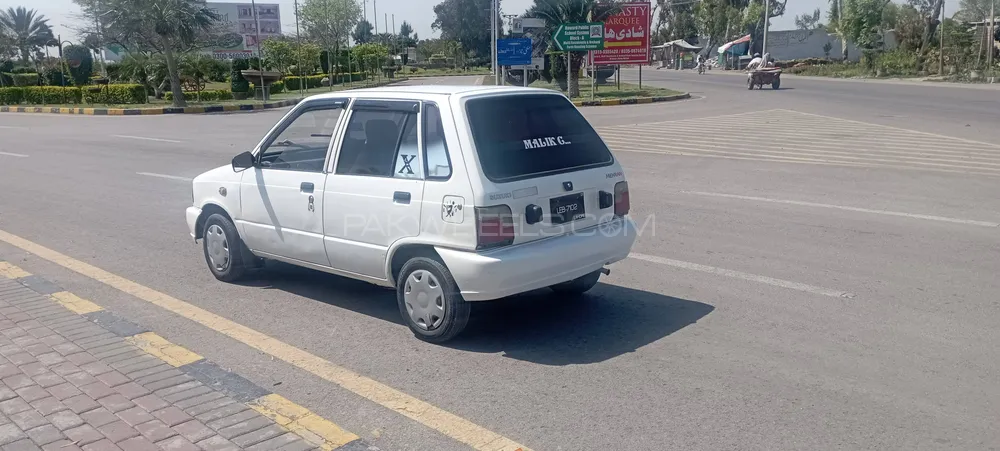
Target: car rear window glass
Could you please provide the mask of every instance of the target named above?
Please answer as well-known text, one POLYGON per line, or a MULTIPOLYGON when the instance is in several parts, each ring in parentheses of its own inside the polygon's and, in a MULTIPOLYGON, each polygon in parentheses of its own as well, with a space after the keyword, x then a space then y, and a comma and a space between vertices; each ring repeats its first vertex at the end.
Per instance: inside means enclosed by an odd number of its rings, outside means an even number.
POLYGON ((540 94, 494 96, 468 100, 466 106, 474 140, 484 174, 493 182, 509 181, 610 164, 613 160, 611 153, 593 128, 572 104, 562 96, 540 94))

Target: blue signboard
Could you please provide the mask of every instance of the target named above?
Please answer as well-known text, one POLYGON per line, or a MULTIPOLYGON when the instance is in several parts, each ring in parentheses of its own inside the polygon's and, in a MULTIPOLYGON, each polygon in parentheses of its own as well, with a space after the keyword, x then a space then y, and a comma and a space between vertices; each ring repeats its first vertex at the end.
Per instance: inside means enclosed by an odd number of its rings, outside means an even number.
POLYGON ((532 42, 530 38, 512 38, 508 39, 497 39, 497 56, 498 64, 502 66, 529 65, 532 63, 532 42))

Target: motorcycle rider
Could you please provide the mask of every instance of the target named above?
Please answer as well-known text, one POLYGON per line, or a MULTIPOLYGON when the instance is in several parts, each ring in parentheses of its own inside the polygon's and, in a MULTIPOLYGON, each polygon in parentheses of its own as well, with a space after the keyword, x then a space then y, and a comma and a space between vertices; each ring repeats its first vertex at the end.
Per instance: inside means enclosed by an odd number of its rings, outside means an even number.
POLYGON ((754 53, 753 58, 745 68, 749 71, 761 67, 763 63, 763 59, 761 57, 760 53, 754 53))
POLYGON ((703 55, 699 53, 696 58, 697 64, 697 68, 699 73, 703 73, 705 68, 704 66, 705 62, 704 56, 703 55))

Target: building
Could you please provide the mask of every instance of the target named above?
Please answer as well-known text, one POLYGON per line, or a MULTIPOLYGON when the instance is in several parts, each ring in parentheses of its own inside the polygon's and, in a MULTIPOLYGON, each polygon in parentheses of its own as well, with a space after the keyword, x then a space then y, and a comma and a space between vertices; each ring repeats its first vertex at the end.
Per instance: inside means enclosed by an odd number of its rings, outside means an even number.
MULTIPOLYGON (((226 33, 213 45, 203 50, 203 53, 209 54, 218 59, 228 60, 242 58, 248 58, 257 54, 257 22, 260 24, 260 39, 265 40, 270 37, 282 35, 280 9, 278 4, 256 3, 257 15, 256 21, 254 16, 253 5, 249 2, 230 3, 226 2, 207 2, 206 7, 219 15, 226 33)), ((125 52, 120 47, 112 45, 105 49, 105 55, 109 61, 120 61, 125 52)))

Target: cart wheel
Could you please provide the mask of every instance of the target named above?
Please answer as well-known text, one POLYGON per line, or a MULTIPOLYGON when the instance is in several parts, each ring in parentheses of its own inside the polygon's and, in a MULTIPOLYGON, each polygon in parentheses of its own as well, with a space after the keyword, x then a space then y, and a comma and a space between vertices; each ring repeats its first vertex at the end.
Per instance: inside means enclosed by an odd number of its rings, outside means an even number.
POLYGON ((780 85, 780 79, 775 79, 771 84, 772 89, 776 90, 779 89, 780 85))
POLYGON ((750 77, 748 77, 748 90, 752 90, 754 86, 754 83, 752 78, 750 77))

